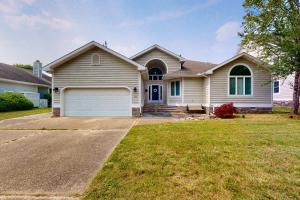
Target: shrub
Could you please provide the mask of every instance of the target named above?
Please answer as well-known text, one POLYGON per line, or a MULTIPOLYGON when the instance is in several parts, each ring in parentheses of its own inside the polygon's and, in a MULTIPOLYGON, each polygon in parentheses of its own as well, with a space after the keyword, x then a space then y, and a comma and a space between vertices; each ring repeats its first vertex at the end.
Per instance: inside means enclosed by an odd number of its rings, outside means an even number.
POLYGON ((8 93, 4 93, 0 94, 0 111, 5 111, 22 110, 28 110, 33 108, 33 103, 29 100, 23 95, 19 93, 7 92, 8 93))
POLYGON ((216 108, 214 112, 214 114, 217 116, 215 117, 224 118, 232 118, 234 117, 234 113, 236 113, 236 109, 233 104, 234 103, 227 103, 229 104, 224 104, 219 107, 216 108))
POLYGON ((47 93, 43 95, 43 98, 48 100, 48 107, 51 107, 52 103, 52 99, 51 94, 47 93))

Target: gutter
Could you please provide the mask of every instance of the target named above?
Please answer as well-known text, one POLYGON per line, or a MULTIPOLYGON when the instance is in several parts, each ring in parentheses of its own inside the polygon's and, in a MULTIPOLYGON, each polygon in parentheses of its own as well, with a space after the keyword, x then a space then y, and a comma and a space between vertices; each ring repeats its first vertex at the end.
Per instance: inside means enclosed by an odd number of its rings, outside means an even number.
POLYGON ((0 81, 12 83, 21 84, 28 85, 39 86, 51 88, 51 86, 42 84, 35 83, 29 82, 18 81, 9 79, 0 78, 0 81))

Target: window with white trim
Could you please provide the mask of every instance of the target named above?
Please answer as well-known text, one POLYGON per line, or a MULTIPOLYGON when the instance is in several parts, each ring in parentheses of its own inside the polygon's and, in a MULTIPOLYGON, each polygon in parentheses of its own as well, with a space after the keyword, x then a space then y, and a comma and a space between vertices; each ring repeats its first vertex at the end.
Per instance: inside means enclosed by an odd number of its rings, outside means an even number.
POLYGON ((279 93, 280 91, 280 86, 279 81, 274 81, 273 86, 273 92, 275 93, 279 93))
POLYGON ((180 96, 180 81, 179 80, 177 81, 171 81, 170 86, 171 84, 171 96, 180 96))
POLYGON ((229 77, 229 95, 235 95, 244 96, 248 96, 252 94, 252 75, 250 70, 246 66, 242 65, 238 65, 231 69, 229 77))
POLYGON ((153 68, 149 70, 149 80, 162 80, 163 75, 162 70, 161 70, 158 68, 153 68))
POLYGON ((92 59, 91 57, 92 63, 92 65, 100 65, 100 55, 96 53, 94 54, 92 54, 92 59))

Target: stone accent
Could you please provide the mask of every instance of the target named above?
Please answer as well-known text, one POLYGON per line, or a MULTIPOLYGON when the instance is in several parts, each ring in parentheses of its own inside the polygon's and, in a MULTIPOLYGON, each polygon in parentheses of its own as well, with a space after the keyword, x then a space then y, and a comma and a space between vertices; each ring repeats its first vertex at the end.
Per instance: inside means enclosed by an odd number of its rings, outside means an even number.
MULTIPOLYGON (((245 114, 248 113, 258 114, 261 113, 271 113, 272 111, 272 107, 239 107, 241 108, 237 107, 236 108, 238 113, 242 114, 245 113, 245 114)), ((213 114, 213 107, 204 107, 206 115, 207 114, 213 114)))
POLYGON ((140 117, 141 116, 140 109, 141 108, 132 108, 132 116, 135 117, 140 117))
POLYGON ((53 111, 52 116, 55 117, 60 117, 60 108, 53 108, 53 111))
POLYGON ((274 100, 273 104, 277 106, 289 106, 289 107, 293 105, 293 101, 292 100, 280 101, 276 101, 274 100))
POLYGON ((252 114, 257 113, 272 113, 272 107, 244 107, 242 108, 237 108, 237 112, 240 113, 254 113, 252 114))

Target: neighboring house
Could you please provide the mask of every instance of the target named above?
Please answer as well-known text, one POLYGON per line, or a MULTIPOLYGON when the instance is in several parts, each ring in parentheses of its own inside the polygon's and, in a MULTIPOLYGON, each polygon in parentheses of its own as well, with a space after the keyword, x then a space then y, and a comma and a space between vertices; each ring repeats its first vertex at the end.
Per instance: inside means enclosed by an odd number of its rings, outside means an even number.
POLYGON ((285 79, 275 80, 273 84, 273 96, 274 104, 283 105, 291 105, 293 101, 293 91, 294 79, 294 75, 290 75, 285 79))
POLYGON ((191 106, 203 106, 207 111, 226 103, 233 102, 235 106, 245 111, 268 112, 272 110, 272 95, 271 76, 268 69, 256 58, 246 53, 240 54, 218 65, 209 63, 188 60, 158 45, 154 45, 133 56, 128 58, 102 45, 93 41, 56 60, 45 66, 45 70, 53 75, 53 115, 58 116, 137 116, 141 114, 145 105, 154 104, 162 104, 168 106, 186 107, 191 106))
MULTIPOLYGON (((273 100, 274 104, 281 105, 291 105, 293 101, 293 88, 294 80, 294 76, 293 74, 288 76, 284 79, 277 80, 273 80, 273 100)), ((259 50, 255 51, 251 50, 248 49, 243 47, 239 47, 237 54, 243 53, 247 53, 253 56, 257 56, 259 52, 259 50)))
POLYGON ((19 68, 11 65, 0 63, 0 93, 7 92, 15 92, 22 93, 26 97, 34 103, 34 107, 47 107, 47 100, 43 99, 44 94, 51 92, 51 77, 48 76, 42 73, 42 65, 39 61, 35 61, 33 68, 35 70, 31 73, 24 69, 19 68))

